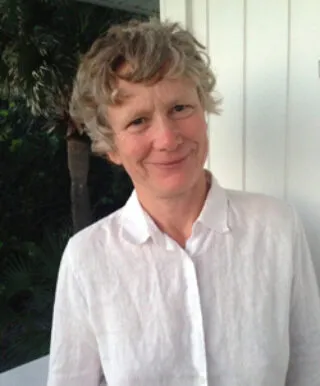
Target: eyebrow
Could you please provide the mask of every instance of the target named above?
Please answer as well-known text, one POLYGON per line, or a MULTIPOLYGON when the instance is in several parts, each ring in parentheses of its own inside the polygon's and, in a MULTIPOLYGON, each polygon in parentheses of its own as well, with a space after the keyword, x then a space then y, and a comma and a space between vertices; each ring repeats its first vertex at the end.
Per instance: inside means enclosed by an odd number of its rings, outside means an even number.
POLYGON ((150 112, 146 109, 142 109, 133 110, 129 112, 125 115, 125 119, 128 121, 131 121, 139 118, 148 116, 150 112))
POLYGON ((123 101, 128 100, 133 98, 138 95, 134 94, 133 94, 125 90, 126 89, 119 88, 118 90, 117 88, 116 99, 119 100, 121 102, 125 102, 123 101))

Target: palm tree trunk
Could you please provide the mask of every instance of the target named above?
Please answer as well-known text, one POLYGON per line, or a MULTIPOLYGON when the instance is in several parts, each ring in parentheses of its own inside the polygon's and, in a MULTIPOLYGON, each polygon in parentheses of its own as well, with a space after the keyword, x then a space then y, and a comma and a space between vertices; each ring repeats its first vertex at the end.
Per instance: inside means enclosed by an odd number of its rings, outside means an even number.
POLYGON ((88 142, 77 137, 77 136, 72 135, 67 138, 68 165, 71 183, 71 203, 73 227, 74 234, 75 233, 87 226, 92 222, 87 181, 89 169, 89 153, 90 147, 88 142))

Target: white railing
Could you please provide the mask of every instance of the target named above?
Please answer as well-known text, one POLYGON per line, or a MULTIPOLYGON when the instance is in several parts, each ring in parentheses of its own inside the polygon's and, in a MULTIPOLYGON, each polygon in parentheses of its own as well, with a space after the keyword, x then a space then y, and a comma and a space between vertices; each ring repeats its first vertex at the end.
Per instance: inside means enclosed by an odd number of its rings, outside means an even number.
POLYGON ((47 356, 31 362, 8 371, 0 374, 0 386, 44 386, 46 385, 48 369, 48 356, 47 356))

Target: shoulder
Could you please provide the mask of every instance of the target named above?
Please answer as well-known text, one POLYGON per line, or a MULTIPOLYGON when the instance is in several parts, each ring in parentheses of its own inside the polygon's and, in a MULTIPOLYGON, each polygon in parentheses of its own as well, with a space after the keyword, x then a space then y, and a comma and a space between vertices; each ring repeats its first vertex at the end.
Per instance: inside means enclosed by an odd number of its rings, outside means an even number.
POLYGON ((88 263, 90 263, 90 267, 101 264, 101 260, 105 260, 106 253, 111 250, 114 250, 119 247, 119 234, 121 230, 121 219, 123 207, 113 213, 90 225, 77 233, 70 238, 64 252, 63 259, 69 262, 67 263, 76 270, 88 269, 88 263))
POLYGON ((293 229, 296 225, 297 217, 295 210, 292 205, 285 201, 274 197, 263 194, 238 191, 230 190, 226 190, 231 220, 237 224, 241 225, 254 226, 258 229, 264 228, 268 228, 272 231, 280 230, 286 230, 293 233, 293 229))

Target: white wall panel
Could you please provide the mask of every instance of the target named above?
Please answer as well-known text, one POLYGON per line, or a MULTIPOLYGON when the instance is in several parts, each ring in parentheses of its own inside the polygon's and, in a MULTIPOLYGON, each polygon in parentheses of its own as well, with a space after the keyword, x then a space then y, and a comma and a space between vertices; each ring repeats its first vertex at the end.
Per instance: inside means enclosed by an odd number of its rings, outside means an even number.
POLYGON ((190 7, 189 4, 189 0, 159 0, 160 4, 160 12, 161 18, 162 20, 166 20, 168 19, 172 21, 181 23, 183 26, 187 27, 187 13, 190 7))
POLYGON ((210 168, 214 173, 221 184, 227 187, 242 189, 244 180, 244 131, 244 61, 244 28, 245 14, 244 1, 224 0, 209 1, 208 17, 208 49, 212 62, 212 66, 217 77, 217 89, 223 98, 222 113, 220 117, 210 116, 210 168))
POLYGON ((288 36, 288 0, 247 0, 246 13, 246 81, 245 88, 246 106, 245 110, 246 118, 246 138, 245 189, 251 191, 259 191, 277 196, 282 197, 284 192, 286 132, 287 78, 288 36))
POLYGON ((303 218, 307 231, 319 278, 320 278, 320 155, 320 77, 318 64, 320 59, 320 1, 314 0, 291 0, 290 21, 290 57, 289 80, 289 96, 288 100, 289 112, 289 124, 287 154, 288 173, 286 182, 288 199, 296 204, 303 218))
POLYGON ((199 41, 201 43, 207 47, 209 42, 208 26, 209 22, 207 10, 208 8, 208 3, 211 0, 188 0, 187 12, 187 23, 188 27, 196 37, 199 41))

